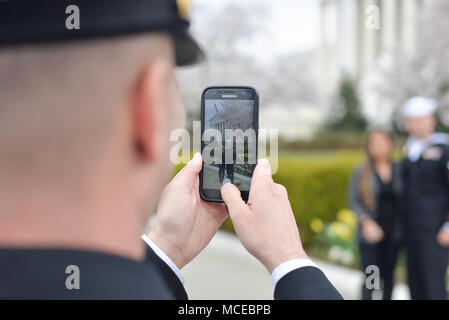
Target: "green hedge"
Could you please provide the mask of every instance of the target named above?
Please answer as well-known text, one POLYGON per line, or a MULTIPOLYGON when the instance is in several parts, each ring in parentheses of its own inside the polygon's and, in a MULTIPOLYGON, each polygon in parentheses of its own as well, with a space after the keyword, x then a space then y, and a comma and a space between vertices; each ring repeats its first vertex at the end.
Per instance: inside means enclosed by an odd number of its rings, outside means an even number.
MULTIPOLYGON (((289 199, 299 227, 303 243, 305 247, 310 246, 313 234, 310 228, 310 221, 314 218, 320 218, 325 222, 334 220, 336 216, 337 211, 347 207, 347 188, 351 173, 355 165, 363 161, 363 153, 359 151, 316 151, 312 152, 307 152, 284 154, 280 155, 278 170, 273 177, 276 182, 282 184, 287 188, 289 195, 289 199)), ((231 220, 227 219, 221 228, 227 231, 234 232, 231 220)))

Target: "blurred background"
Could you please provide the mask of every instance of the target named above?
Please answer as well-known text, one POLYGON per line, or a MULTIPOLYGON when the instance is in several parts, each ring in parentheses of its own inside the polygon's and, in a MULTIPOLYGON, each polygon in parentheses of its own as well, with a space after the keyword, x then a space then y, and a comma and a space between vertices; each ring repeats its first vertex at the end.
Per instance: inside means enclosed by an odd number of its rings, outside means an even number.
MULTIPOLYGON (((395 132, 396 156, 399 160, 406 136, 398 112, 401 104, 414 95, 423 95, 439 100, 439 122, 437 131, 447 132, 449 122, 449 0, 249 0, 194 0, 192 9, 193 32, 208 54, 207 61, 199 66, 179 69, 177 74, 187 110, 187 128, 192 130, 192 121, 200 119, 200 96, 203 89, 210 85, 250 85, 258 90, 260 97, 260 128, 279 130, 279 167, 274 179, 287 187, 306 251, 321 267, 346 298, 358 300, 362 275, 359 269, 359 256, 354 239, 357 225, 356 216, 348 209, 347 196, 348 183, 353 168, 364 160, 364 147, 365 132, 371 128, 382 128, 395 132)), ((273 289, 268 272, 245 251, 233 233, 232 224, 228 219, 220 232, 202 254, 183 270, 187 279, 186 286, 190 298, 253 299, 272 299, 273 289)), ((398 283, 392 297, 402 299, 408 298, 404 254, 401 254, 395 276, 398 283)))

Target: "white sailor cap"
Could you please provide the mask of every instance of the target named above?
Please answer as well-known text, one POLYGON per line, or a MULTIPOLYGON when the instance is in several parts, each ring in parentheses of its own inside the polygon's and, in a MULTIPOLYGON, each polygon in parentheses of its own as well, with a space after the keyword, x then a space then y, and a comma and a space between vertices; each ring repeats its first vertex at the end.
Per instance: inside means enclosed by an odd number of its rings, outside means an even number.
POLYGON ((405 118, 409 118, 433 115, 437 112, 438 104, 436 100, 424 97, 417 96, 408 100, 403 106, 402 113, 405 118))

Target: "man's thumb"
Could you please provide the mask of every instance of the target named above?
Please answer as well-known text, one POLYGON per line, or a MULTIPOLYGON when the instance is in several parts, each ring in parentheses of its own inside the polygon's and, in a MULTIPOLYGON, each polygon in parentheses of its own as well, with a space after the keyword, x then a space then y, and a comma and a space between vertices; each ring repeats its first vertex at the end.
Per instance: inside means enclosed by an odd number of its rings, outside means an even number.
POLYGON ((241 197, 240 191, 233 184, 228 182, 223 185, 220 190, 221 191, 221 195, 228 208, 229 213, 232 219, 234 217, 242 215, 240 214, 245 214, 248 209, 246 204, 241 197))
POLYGON ((202 157, 200 153, 196 153, 192 159, 188 162, 180 172, 176 175, 175 179, 182 181, 182 184, 188 186, 193 185, 202 167, 202 157))

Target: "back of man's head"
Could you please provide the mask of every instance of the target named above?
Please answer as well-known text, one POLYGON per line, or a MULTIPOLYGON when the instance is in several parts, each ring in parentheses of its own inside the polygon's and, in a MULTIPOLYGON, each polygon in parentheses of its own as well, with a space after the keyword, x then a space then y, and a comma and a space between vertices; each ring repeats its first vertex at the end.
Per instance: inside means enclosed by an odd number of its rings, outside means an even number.
MULTIPOLYGON (((173 102, 164 98, 169 95, 167 87, 174 87, 171 75, 174 63, 174 56, 171 38, 164 33, 153 33, 133 36, 79 41, 55 44, 35 45, 0 48, 0 218, 1 224, 17 229, 22 226, 20 215, 30 214, 30 225, 43 219, 46 210, 59 209, 58 214, 48 220, 57 227, 58 220, 72 209, 74 202, 90 202, 93 213, 84 219, 102 220, 96 216, 111 214, 110 221, 114 220, 113 213, 101 213, 100 206, 92 203, 109 201, 118 210, 144 210, 143 197, 154 200, 162 186, 149 195, 150 175, 130 173, 129 167, 138 151, 148 157, 154 155, 156 137, 161 141, 166 135, 166 117, 159 117, 161 112, 174 112, 164 105, 173 102), (118 192, 105 192, 115 184, 122 184, 125 195, 119 199, 118 192), (117 178, 127 175, 134 178, 133 183, 117 178), (64 206, 66 210, 57 207, 57 201, 64 206)), ((83 219, 82 214, 77 218, 72 217, 64 222, 74 225, 83 219)), ((131 212, 123 212, 129 215, 128 221, 137 220, 131 212)), ((153 178, 162 185, 162 178, 170 173, 153 178)), ((144 165, 138 168, 145 173, 149 172, 144 165)), ((124 221, 115 221, 118 225, 124 221)))
POLYGON ((117 117, 121 115, 121 110, 127 102, 129 91, 138 74, 152 58, 158 55, 167 55, 167 46, 162 45, 164 40, 162 35, 145 35, 132 37, 68 43, 55 45, 14 47, 0 50, 0 171, 2 175, 14 180, 26 179, 35 176, 46 180, 39 180, 39 185, 55 180, 60 180, 62 176, 74 178, 84 170, 101 151, 117 124, 117 117))

